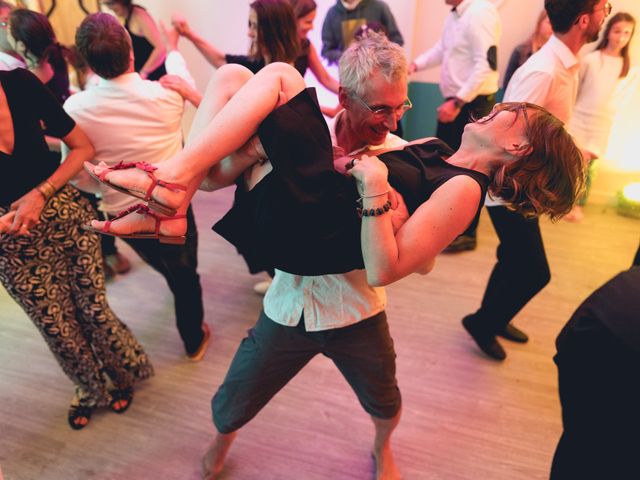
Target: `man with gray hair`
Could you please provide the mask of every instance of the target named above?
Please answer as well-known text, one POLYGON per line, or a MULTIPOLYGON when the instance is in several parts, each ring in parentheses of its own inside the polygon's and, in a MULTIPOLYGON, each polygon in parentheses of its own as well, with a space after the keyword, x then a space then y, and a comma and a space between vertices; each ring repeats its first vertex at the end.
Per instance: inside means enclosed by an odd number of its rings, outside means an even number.
MULTIPOLYGON (((373 453, 376 460, 376 479, 398 479, 399 475, 391 450, 390 437, 400 418, 401 400, 395 373, 395 353, 385 313, 386 296, 383 288, 368 286, 365 270, 356 270, 345 273, 314 276, 302 276, 276 270, 274 280, 264 299, 264 308, 257 323, 240 345, 223 383, 212 400, 213 419, 218 433, 206 453, 203 464, 206 478, 214 478, 223 468, 224 459, 239 429, 249 421, 319 352, 332 359, 353 389, 366 412, 370 414, 375 430, 373 453)), ((345 110, 335 118, 330 127, 332 142, 337 149, 353 154, 403 145, 404 141, 391 134, 403 114, 411 105, 407 97, 407 68, 403 50, 382 35, 371 34, 351 46, 341 57, 339 101, 345 110)))
POLYGON ((26 68, 26 66, 20 55, 14 51, 8 41, 7 36, 9 25, 9 14, 15 7, 11 4, 3 0, 0 0, 0 69, 5 71, 20 68, 26 68))

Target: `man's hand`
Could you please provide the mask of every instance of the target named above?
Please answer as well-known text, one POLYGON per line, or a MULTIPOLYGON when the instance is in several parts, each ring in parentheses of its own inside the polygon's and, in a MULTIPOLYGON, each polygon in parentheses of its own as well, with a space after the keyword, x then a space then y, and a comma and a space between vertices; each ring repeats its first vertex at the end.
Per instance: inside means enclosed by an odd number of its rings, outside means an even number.
POLYGON ((438 114, 438 120, 442 123, 451 123, 456 119, 460 112, 461 108, 457 106, 454 99, 449 99, 439 106, 437 110, 438 114))
POLYGON ((407 70, 408 75, 410 75, 416 72, 417 70, 417 65, 413 62, 412 62, 408 65, 407 70))

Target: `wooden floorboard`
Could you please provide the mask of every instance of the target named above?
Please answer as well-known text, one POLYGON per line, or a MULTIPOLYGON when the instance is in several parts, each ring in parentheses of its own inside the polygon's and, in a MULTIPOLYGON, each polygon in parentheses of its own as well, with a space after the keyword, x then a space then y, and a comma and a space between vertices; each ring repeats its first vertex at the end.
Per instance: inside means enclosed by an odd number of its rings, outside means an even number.
MULTIPOLYGON (((629 265, 639 241, 640 221, 617 216, 611 208, 588 206, 585 220, 579 224, 541 222, 552 273, 552 283, 523 310, 514 322, 530 334, 531 340, 526 346, 503 342, 509 354, 505 363, 495 363, 481 356, 460 326, 461 317, 477 308, 494 259, 497 239, 484 212, 479 231, 479 248, 473 252, 441 257, 430 276, 411 276, 388 288, 388 314, 398 356, 398 376, 404 404, 403 417, 393 439, 398 463, 406 479, 443 480, 530 480, 547 478, 552 455, 560 429, 560 414, 553 361, 555 335, 579 303, 599 285, 629 265)), ((108 285, 109 300, 117 314, 131 327, 151 356, 158 375, 138 388, 132 408, 124 415, 98 411, 86 430, 75 432, 66 425, 66 413, 73 390, 33 325, 3 290, 0 294, 0 462, 5 480, 105 480, 118 479, 167 480, 199 478, 199 459, 213 431, 210 415, 210 397, 223 378, 236 347, 258 315, 262 299, 252 292, 252 284, 262 278, 250 276, 234 250, 209 229, 213 219, 219 218, 233 198, 230 190, 211 194, 200 194, 195 203, 200 235, 200 269, 205 297, 206 319, 212 328, 213 340, 205 360, 199 364, 186 363, 174 324, 173 301, 163 280, 124 246, 135 266, 131 272, 108 285)), ((329 359, 316 357, 241 433, 229 455, 225 479, 357 480, 372 478, 373 466, 369 453, 374 429, 346 383, 329 359)))

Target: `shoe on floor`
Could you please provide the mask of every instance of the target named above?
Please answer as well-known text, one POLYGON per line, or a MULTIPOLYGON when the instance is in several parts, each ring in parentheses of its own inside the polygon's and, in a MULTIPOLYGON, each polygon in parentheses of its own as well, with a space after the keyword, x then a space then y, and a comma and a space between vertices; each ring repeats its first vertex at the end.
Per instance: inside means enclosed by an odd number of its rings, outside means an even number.
POLYGON ((447 246, 443 251, 443 253, 457 253, 465 251, 471 251, 476 249, 477 243, 477 239, 475 236, 463 235, 459 235, 456 239, 447 246))
POLYGON ((253 289, 256 294, 262 295, 264 296, 268 290, 272 282, 272 280, 271 279, 259 282, 254 285, 253 289))
POLYGON ((74 399, 68 411, 68 422, 71 428, 75 430, 80 430, 84 428, 88 425, 92 415, 94 408, 89 406, 83 405, 78 404, 77 399, 74 399))
POLYGON ((528 342, 529 338, 527 334, 521 330, 511 324, 507 324, 503 331, 499 332, 498 331, 498 335, 508 340, 519 343, 524 343, 528 342))
POLYGON ((192 353, 187 352, 187 357, 190 361, 197 362, 201 361, 204 357, 206 353, 210 340, 210 330, 207 324, 203 322, 202 327, 204 336, 202 341, 196 350, 192 353))
POLYGON ((125 388, 117 388, 111 391, 112 400, 110 404, 110 409, 116 413, 121 414, 127 411, 131 404, 133 399, 133 387, 127 387, 125 388))
POLYGON ((465 329, 471 336, 481 351, 491 358, 496 360, 503 361, 506 357, 506 353, 502 346, 498 342, 495 336, 481 331, 477 326, 473 324, 473 315, 468 315, 462 319, 462 324, 465 329))
POLYGON ((104 257, 105 267, 109 268, 115 274, 123 274, 127 272, 131 269, 131 265, 128 259, 122 254, 117 252, 118 253, 108 255, 104 257))

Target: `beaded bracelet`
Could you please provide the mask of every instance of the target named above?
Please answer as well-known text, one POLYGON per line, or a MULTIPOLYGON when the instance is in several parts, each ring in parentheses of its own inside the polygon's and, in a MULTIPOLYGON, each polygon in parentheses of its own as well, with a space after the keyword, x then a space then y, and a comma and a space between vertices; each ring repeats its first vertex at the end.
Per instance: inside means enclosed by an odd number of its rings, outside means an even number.
POLYGON ((391 206, 391 201, 387 199, 387 202, 381 207, 366 209, 362 208, 362 206, 358 206, 356 209, 359 218, 366 217, 373 217, 380 216, 386 213, 390 210, 391 206))

